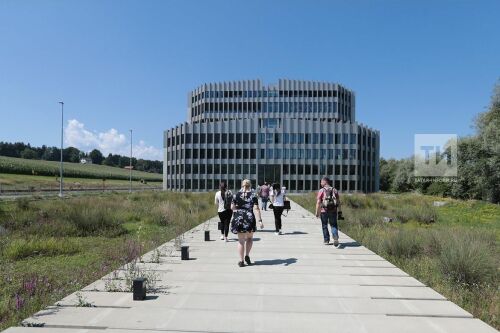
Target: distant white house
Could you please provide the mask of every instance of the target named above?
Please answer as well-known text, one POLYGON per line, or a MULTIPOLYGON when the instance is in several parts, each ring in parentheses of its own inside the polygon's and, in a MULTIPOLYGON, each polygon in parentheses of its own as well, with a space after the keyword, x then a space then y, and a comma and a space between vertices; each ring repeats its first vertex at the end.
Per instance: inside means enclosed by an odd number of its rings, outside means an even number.
POLYGON ((80 161, 81 164, 92 164, 92 159, 90 158, 82 158, 80 161))

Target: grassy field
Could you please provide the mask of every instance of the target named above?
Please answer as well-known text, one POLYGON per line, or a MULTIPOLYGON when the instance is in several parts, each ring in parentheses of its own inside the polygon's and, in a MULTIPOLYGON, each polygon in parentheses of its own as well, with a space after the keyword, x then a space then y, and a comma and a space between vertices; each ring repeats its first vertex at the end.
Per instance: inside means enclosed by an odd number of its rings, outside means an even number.
MULTIPOLYGON (((500 276, 499 272, 500 216, 500 206, 478 201, 463 201, 413 194, 373 194, 342 196, 344 220, 338 222, 340 230, 426 284, 474 315, 497 329, 500 329, 500 276), (433 201, 446 201, 445 205, 437 208, 433 205, 433 201), (384 217, 392 218, 394 222, 383 222, 384 217)), ((313 213, 315 208, 315 195, 290 196, 294 200, 313 213)))
MULTIPOLYGON (((56 177, 59 175, 59 162, 52 161, 32 160, 10 157, 0 156, 0 174, 17 174, 56 177)), ((112 179, 120 179, 125 180, 129 179, 129 171, 125 169, 101 165, 90 164, 72 163, 64 162, 64 175, 68 177, 79 178, 112 179)), ((163 175, 137 171, 133 171, 133 180, 161 181, 163 175)))
MULTIPOLYGON (((59 184, 58 177, 50 176, 38 176, 18 174, 12 174, 0 173, 0 191, 13 190, 31 190, 35 191, 51 189, 59 189, 59 184)), ((104 181, 101 179, 64 177, 64 186, 65 190, 73 190, 93 188, 103 189, 112 188, 128 188, 129 184, 129 180, 111 179, 104 181)), ((132 183, 133 188, 156 187, 162 187, 162 181, 148 181, 144 184, 137 180, 133 180, 132 183)))
POLYGON ((132 261, 140 255, 173 238, 215 215, 213 209, 208 209, 212 204, 213 193, 193 194, 186 194, 163 192, 142 192, 130 194, 89 195, 62 200, 50 199, 31 201, 25 198, 14 201, 0 201, 0 330, 19 323, 23 319, 69 294, 85 286, 126 263, 132 261))

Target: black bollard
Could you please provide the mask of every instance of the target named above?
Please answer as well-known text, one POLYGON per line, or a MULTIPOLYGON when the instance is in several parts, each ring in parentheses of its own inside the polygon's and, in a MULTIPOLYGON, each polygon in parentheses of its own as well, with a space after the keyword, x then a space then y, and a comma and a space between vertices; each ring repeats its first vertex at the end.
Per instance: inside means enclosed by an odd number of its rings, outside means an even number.
POLYGON ((208 230, 206 230, 204 236, 205 234, 204 238, 205 236, 205 241, 210 241, 210 231, 208 230))
POLYGON ((146 280, 148 279, 141 277, 133 279, 133 300, 145 300, 146 298, 146 280))
POLYGON ((181 260, 189 260, 189 246, 182 246, 181 249, 181 260))

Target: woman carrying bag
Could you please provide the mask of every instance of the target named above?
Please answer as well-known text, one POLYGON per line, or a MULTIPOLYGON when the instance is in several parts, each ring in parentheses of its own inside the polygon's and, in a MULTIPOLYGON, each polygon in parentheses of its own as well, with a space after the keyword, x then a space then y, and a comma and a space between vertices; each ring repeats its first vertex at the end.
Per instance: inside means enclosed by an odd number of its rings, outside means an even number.
POLYGON ((221 182, 219 186, 219 191, 215 195, 215 204, 217 207, 218 214, 220 219, 220 226, 219 230, 221 231, 221 240, 228 241, 228 234, 230 222, 232 214, 231 205, 233 195, 231 191, 227 189, 227 186, 225 182, 221 182))
POLYGON ((271 196, 271 203, 274 215, 276 232, 275 230, 275 235, 282 235, 282 220, 281 220, 283 212, 285 208, 285 202, 286 198, 285 193, 286 189, 281 187, 279 183, 273 183, 270 198, 271 196))

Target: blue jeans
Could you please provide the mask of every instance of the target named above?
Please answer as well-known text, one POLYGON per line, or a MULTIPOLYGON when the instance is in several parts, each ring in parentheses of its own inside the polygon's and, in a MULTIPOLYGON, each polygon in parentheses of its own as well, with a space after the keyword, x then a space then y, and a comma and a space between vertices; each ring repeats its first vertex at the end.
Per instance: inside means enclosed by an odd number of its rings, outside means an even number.
POLYGON ((322 225, 324 240, 326 242, 330 240, 330 236, 328 228, 328 224, 330 224, 332 231, 333 238, 334 240, 338 240, 338 230, 337 217, 337 213, 336 211, 334 212, 321 212, 320 217, 322 225))
POLYGON ((261 197, 261 202, 262 210, 263 210, 267 211, 267 207, 268 197, 261 197))

